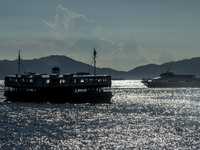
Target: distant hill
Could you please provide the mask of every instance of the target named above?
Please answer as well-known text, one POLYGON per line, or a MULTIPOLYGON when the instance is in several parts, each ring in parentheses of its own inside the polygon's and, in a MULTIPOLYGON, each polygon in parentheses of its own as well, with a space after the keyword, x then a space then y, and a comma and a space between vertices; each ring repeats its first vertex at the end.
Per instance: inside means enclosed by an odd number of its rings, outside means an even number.
MULTIPOLYGON (((144 77, 154 77, 159 76, 160 73, 165 72, 168 67, 172 64, 172 66, 170 70, 177 74, 193 74, 199 77, 200 77, 200 57, 196 57, 198 58, 186 59, 179 61, 173 62, 169 62, 159 65, 154 64, 150 64, 142 66, 137 67, 131 70, 126 72, 124 71, 119 71, 109 68, 97 68, 97 74, 107 74, 112 75, 113 78, 135 79, 141 79, 144 77)), ((53 55, 52 56, 44 57, 37 59, 27 60, 23 60, 22 63, 21 72, 28 72, 45 73, 49 73, 51 72, 51 68, 57 66, 61 68, 61 73, 67 73, 88 72, 93 73, 93 68, 88 64, 78 61, 77 61, 65 56, 53 55)), ((16 74, 18 70, 18 64, 17 60, 12 61, 8 60, 1 60, 0 63, 0 79, 4 79, 5 75, 14 74, 16 74)))
POLYGON ((150 64, 142 66, 137 67, 134 69, 127 72, 126 77, 126 78, 131 79, 140 79, 143 77, 155 77, 160 75, 160 73, 162 73, 166 71, 169 67, 171 63, 172 65, 170 71, 174 72, 176 74, 192 74, 198 76, 196 77, 200 77, 200 57, 196 57, 198 58, 186 59, 179 61, 173 62, 169 62, 159 65, 154 64, 150 64))
MULTIPOLYGON (((26 60, 22 60, 21 71, 22 73, 25 72, 47 73, 49 73, 51 72, 51 68, 56 66, 61 68, 61 73, 69 73, 86 72, 90 72, 92 75, 93 71, 93 67, 92 67, 88 64, 74 60, 66 56, 52 55, 53 56, 43 57, 38 59, 26 60)), ((0 75, 0 79, 4 79, 5 75, 14 74, 16 74, 18 71, 18 61, 16 60, 12 61, 6 60, 1 60, 0 63, 0 71, 1 69, 0 75)), ((97 73, 100 74, 105 74, 114 75, 114 77, 121 77, 125 72, 112 69, 108 68, 97 68, 97 73)))

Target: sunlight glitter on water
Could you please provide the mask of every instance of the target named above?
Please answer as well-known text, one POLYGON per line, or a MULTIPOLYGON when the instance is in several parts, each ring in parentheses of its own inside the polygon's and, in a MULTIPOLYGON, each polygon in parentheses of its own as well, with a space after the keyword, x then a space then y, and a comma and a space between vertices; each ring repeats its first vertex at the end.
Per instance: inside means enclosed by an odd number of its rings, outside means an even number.
POLYGON ((113 88, 112 89, 113 95, 111 104, 100 104, 96 105, 90 104, 56 104, 12 103, 0 102, 0 148, 3 149, 87 149, 200 149, 200 120, 199 116, 200 104, 200 88, 186 88, 150 89, 145 87, 140 81, 134 80, 112 81, 113 88))

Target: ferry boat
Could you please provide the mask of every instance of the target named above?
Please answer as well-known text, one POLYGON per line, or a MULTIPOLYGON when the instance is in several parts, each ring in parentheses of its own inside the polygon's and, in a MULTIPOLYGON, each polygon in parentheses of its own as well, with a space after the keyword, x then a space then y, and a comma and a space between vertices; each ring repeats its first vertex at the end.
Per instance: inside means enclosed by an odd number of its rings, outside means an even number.
POLYGON ((165 73, 160 74, 160 77, 153 78, 143 78, 141 82, 148 87, 153 88, 162 88, 179 87, 200 87, 200 78, 196 78, 196 76, 194 75, 179 75, 172 73, 174 72, 169 72, 171 65, 170 66, 165 73))
POLYGON ((60 74, 60 68, 56 67, 52 68, 52 74, 42 74, 32 73, 20 74, 20 52, 19 50, 18 65, 18 74, 5 76, 5 87, 6 89, 4 94, 7 101, 22 102, 37 102, 66 103, 110 103, 112 95, 110 88, 111 88, 111 75, 96 75, 96 56, 97 52, 94 48, 93 56, 94 68, 94 74, 92 75, 83 72, 74 74, 70 73, 71 74, 60 74))

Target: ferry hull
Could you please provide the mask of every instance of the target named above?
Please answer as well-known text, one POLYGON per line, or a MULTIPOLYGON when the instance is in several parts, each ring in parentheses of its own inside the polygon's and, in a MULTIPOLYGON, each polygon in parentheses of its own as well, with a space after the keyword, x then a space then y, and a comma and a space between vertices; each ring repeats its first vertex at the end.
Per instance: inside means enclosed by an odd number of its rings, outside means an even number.
POLYGON ((7 89, 4 94, 8 101, 29 102, 37 102, 66 103, 66 102, 73 103, 110 103, 112 95, 110 91, 111 83, 111 75, 96 75, 96 56, 97 52, 94 48, 93 56, 94 68, 94 75, 90 75, 89 73, 84 72, 80 72, 75 74, 71 73, 60 74, 60 67, 53 67, 51 73, 51 74, 30 73, 32 72, 21 74, 20 71, 20 61, 21 63, 20 54, 19 50, 18 63, 18 74, 5 76, 5 86, 7 89))
POLYGON ((150 88, 196 88, 200 87, 200 83, 159 83, 144 81, 142 81, 143 84, 150 88))
POLYGON ((22 91, 6 91, 4 94, 6 98, 7 101, 16 102, 28 102, 43 103, 47 102, 54 103, 111 103, 111 101, 112 93, 108 91, 100 92, 88 92, 70 93, 65 93, 55 92, 55 90, 52 94, 51 92, 45 93, 38 92, 22 91))

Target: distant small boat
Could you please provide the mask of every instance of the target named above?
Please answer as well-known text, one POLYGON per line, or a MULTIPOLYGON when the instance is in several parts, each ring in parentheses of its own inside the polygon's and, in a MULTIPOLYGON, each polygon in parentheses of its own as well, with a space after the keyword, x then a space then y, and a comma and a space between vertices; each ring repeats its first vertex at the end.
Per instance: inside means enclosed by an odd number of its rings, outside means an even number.
POLYGON ((179 87, 200 87, 200 78, 196 78, 195 75, 177 75, 172 72, 169 72, 171 65, 170 66, 165 73, 160 74, 160 77, 153 78, 143 78, 141 82, 148 87, 153 88, 157 88, 161 87, 162 88, 179 87))
POLYGON ((93 76, 88 73, 83 73, 83 72, 75 74, 60 74, 60 68, 56 67, 52 68, 52 74, 42 74, 30 73, 20 74, 20 51, 18 58, 18 74, 5 76, 5 85, 6 89, 4 94, 7 101, 31 102, 42 102, 63 103, 67 102, 72 103, 110 103, 111 98, 112 94, 110 90, 111 86, 111 75, 96 75, 96 55, 97 53, 94 48, 93 58, 94 66, 94 72, 93 76))

